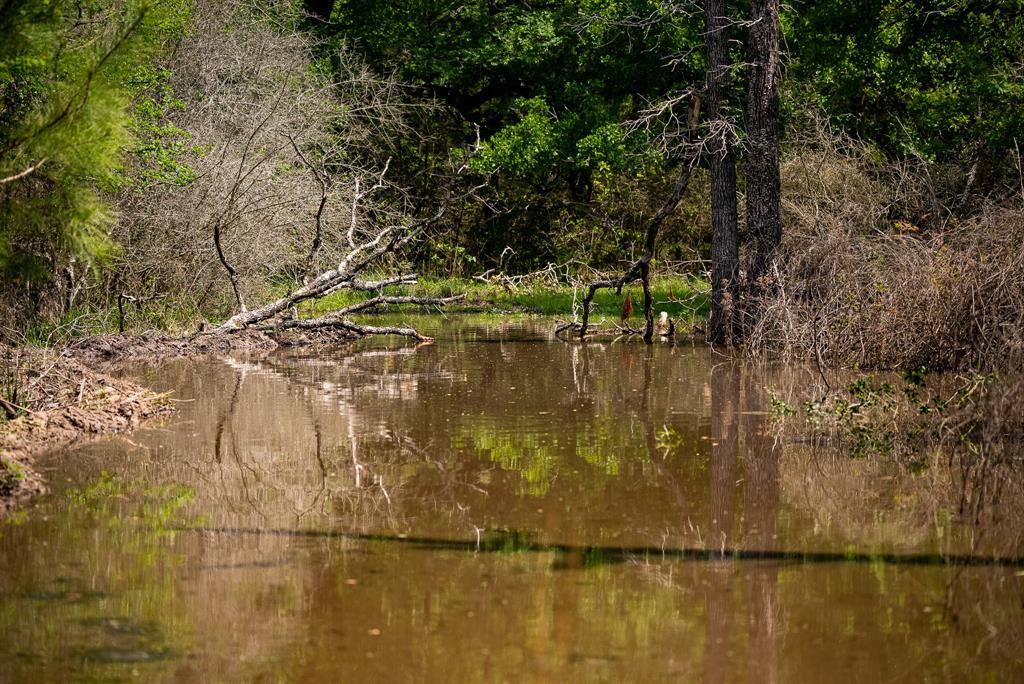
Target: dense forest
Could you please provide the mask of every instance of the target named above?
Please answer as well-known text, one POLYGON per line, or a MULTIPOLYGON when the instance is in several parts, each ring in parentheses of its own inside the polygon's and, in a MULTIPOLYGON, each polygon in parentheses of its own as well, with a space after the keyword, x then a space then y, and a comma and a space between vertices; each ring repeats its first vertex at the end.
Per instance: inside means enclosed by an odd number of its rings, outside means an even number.
POLYGON ((1024 127, 1021 3, 897 2, 704 3, 618 2, 465 3, 332 1, 285 2, 154 0, 7 0, 0 9, 0 222, 0 263, 5 337, 43 337, 62 325, 76 334, 113 329, 117 305, 133 304, 135 327, 190 327, 280 295, 341 259, 353 236, 442 214, 391 258, 434 278, 522 275, 555 266, 565 282, 641 280, 639 269, 689 275, 714 290, 709 336, 718 343, 744 340, 750 349, 816 352, 837 361, 883 366, 983 367, 1018 358, 1021 289, 1021 168, 1019 136, 1024 127))

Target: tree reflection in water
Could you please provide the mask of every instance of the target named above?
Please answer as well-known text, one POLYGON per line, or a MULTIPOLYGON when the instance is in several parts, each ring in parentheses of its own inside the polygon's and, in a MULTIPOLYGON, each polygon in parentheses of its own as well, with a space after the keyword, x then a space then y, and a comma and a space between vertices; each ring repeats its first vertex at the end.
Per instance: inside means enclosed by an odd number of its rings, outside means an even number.
POLYGON ((117 678, 126 671, 82 654, 161 656, 145 665, 147 679, 425 681, 882 681, 1014 680, 1023 670, 1015 647, 1024 637, 1018 567, 947 567, 951 554, 1021 554, 1018 488, 1008 483, 1000 506, 975 517, 955 514, 959 488, 950 471, 911 472, 877 461, 851 459, 780 433, 767 414, 767 390, 814 375, 794 368, 752 368, 688 347, 553 342, 528 324, 491 327, 452 321, 431 347, 345 350, 337 353, 285 353, 262 358, 176 361, 142 374, 156 389, 174 389, 182 407, 173 421, 50 457, 79 492, 89 491, 103 470, 119 473, 123 487, 109 496, 59 495, 41 503, 25 524, 0 532, 0 655, 19 679, 117 678), (123 622, 152 624, 148 637, 120 637, 104 626, 123 622), (195 495, 159 505, 152 496, 183 482, 195 495))

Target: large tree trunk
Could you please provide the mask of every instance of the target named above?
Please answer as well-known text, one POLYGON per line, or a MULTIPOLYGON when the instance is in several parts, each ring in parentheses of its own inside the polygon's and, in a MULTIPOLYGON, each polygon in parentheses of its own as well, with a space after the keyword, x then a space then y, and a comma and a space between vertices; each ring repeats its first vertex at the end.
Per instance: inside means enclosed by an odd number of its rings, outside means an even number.
POLYGON ((712 305, 709 336, 711 343, 731 345, 735 334, 734 320, 738 302, 738 243, 735 157, 734 153, 735 131, 726 113, 728 80, 731 67, 728 50, 728 20, 725 0, 706 0, 705 7, 706 28, 706 43, 708 55, 707 88, 707 107, 709 126, 708 151, 710 155, 712 227, 712 305))
POLYGON ((780 204, 779 137, 779 108, 778 83, 780 71, 779 38, 779 0, 752 0, 749 36, 751 59, 748 102, 747 135, 749 154, 747 165, 747 279, 753 306, 757 307, 757 301, 766 284, 774 254, 782 236, 780 204))

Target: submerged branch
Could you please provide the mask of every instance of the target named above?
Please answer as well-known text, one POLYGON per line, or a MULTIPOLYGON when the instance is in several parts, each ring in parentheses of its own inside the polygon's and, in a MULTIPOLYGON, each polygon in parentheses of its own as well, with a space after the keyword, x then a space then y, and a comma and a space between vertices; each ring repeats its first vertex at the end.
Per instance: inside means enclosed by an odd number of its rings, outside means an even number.
POLYGON ((312 319, 293 319, 257 327, 260 332, 282 332, 290 330, 307 331, 332 330, 351 333, 353 337, 363 337, 373 335, 392 335, 410 337, 419 341, 432 341, 432 338, 423 335, 414 329, 388 326, 371 326, 358 324, 348 319, 331 314, 326 316, 312 319))

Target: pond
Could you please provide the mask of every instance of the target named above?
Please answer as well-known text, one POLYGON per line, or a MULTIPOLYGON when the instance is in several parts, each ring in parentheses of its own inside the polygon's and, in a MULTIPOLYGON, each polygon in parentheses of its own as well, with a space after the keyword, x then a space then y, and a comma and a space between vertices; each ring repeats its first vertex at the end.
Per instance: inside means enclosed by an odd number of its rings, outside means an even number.
POLYGON ((703 682, 1010 682, 1024 679, 1024 573, 1019 520, 997 507, 960 512, 957 473, 939 463, 912 469, 831 452, 778 430, 769 398, 814 380, 807 368, 747 367, 703 347, 556 341, 549 320, 427 319, 418 322, 437 342, 423 346, 368 340, 342 349, 280 351, 268 356, 176 360, 124 371, 179 400, 176 416, 136 431, 49 454, 39 461, 54 491, 0 526, 0 681, 703 682))

